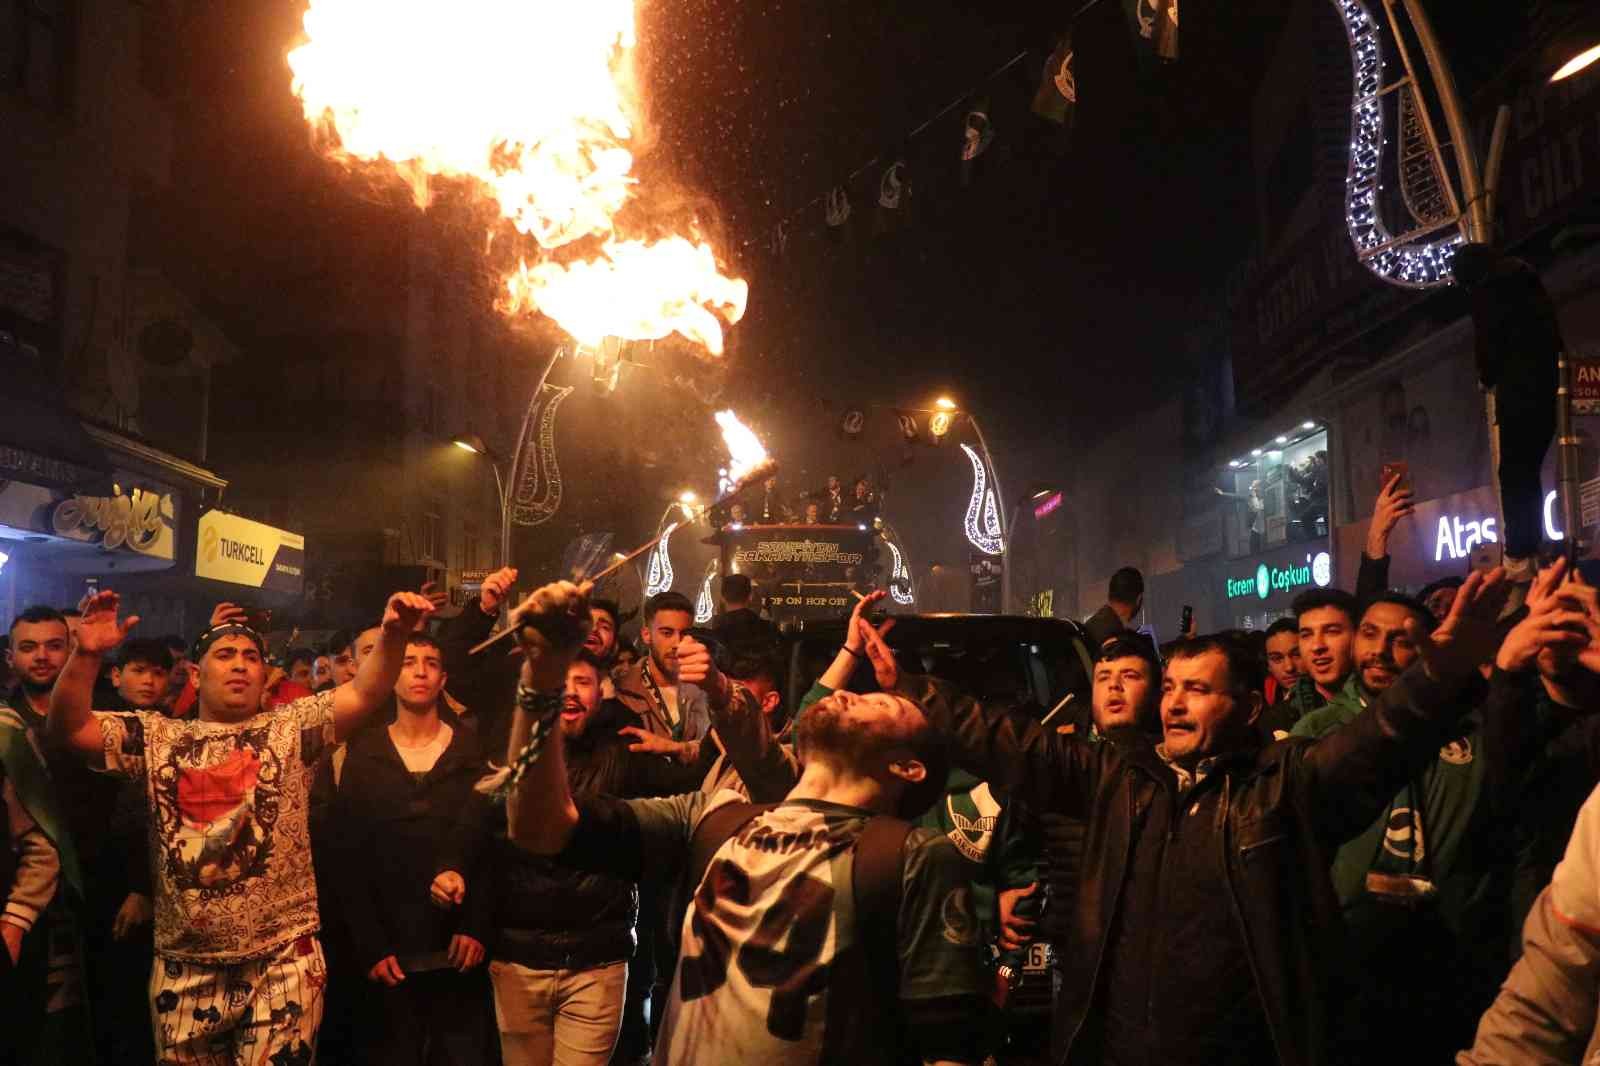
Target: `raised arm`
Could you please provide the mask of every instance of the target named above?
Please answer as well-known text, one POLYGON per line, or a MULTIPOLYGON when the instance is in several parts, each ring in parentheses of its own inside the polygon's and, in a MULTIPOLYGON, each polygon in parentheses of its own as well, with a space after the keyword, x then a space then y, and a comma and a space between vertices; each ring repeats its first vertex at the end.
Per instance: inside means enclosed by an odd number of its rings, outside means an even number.
POLYGON ((948 739, 952 763, 967 770, 1007 796, 1006 802, 1024 801, 1035 811, 1085 812, 1103 758, 1112 757, 1113 745, 1091 745, 1079 739, 1051 732, 1023 713, 986 706, 947 683, 929 676, 901 675, 892 650, 882 638, 883 628, 875 628, 864 618, 857 623, 880 689, 905 695, 920 707, 930 723, 948 739))
POLYGON ((535 590, 513 612, 525 658, 519 682, 508 755, 513 773, 519 772, 518 760, 537 727, 544 741, 537 757, 523 765, 507 799, 508 835, 514 843, 536 854, 555 854, 567 844, 578 819, 564 764, 564 751, 558 717, 563 704, 566 672, 583 643, 591 623, 588 602, 589 587, 560 581, 535 590))
POLYGON ((351 735, 374 710, 385 705, 392 694, 402 666, 407 638, 434 609, 433 603, 423 594, 412 592, 396 592, 389 599, 380 625, 381 635, 372 653, 366 657, 352 680, 334 690, 332 711, 336 737, 342 741, 351 735))
POLYGON ((1460 589, 1448 617, 1431 634, 1424 634, 1412 619, 1407 622, 1408 635, 1418 648, 1420 660, 1356 718, 1305 749, 1305 784, 1313 791, 1309 801, 1321 820, 1320 829, 1332 843, 1340 843, 1368 827, 1398 790, 1434 758, 1462 717, 1473 708, 1481 685, 1480 665, 1493 660, 1499 641, 1496 619, 1505 598, 1503 572, 1497 569, 1488 576, 1475 572, 1460 589))
MULTIPOLYGON (((860 663, 867 661, 864 638, 860 625, 861 621, 869 616, 872 609, 887 596, 887 591, 879 589, 872 592, 858 600, 849 618, 843 643, 834 659, 816 682, 816 687, 836 690, 846 687, 860 663)), ((893 625, 893 619, 888 619, 875 632, 885 637, 893 625)))
POLYGON ((1401 486, 1402 475, 1396 474, 1382 488, 1377 497, 1358 574, 1355 595, 1363 605, 1387 589, 1390 564, 1388 545, 1390 537, 1399 520, 1412 514, 1415 508, 1412 489, 1401 486))
POLYGON ((753 801, 759 803, 778 802, 793 788, 799 777, 795 762, 774 737, 765 712, 750 690, 728 678, 718 670, 709 649, 691 638, 684 637, 677 650, 679 681, 695 684, 706 692, 713 727, 724 750, 745 784, 753 801))
POLYGON ((90 760, 103 760, 103 736, 92 707, 94 686, 100 672, 104 654, 116 648, 140 619, 136 616, 119 620, 120 596, 112 590, 103 590, 86 598, 81 605, 81 616, 76 641, 52 691, 47 718, 47 736, 53 744, 68 746, 90 760))

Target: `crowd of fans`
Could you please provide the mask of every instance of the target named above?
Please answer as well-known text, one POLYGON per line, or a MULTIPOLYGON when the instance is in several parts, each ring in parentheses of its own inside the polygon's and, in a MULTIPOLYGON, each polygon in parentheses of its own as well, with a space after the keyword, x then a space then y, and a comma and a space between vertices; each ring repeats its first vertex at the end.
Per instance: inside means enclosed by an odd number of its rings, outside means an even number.
POLYGON ((1131 628, 1142 610, 1142 578, 1122 570, 1083 634, 1092 669, 1082 713, 1053 718, 984 701, 898 661, 878 591, 857 603, 835 659, 791 708, 777 630, 754 609, 748 579, 724 580, 724 612, 700 630, 688 599, 668 591, 643 605, 638 659, 622 658, 620 607, 568 582, 542 586, 510 610, 520 640, 471 656, 507 606, 517 572, 497 571, 462 613, 438 619, 430 595, 396 592, 372 628, 274 658, 242 609, 223 603, 196 640, 142 639, 112 590, 92 594, 72 613, 31 606, 12 623, 7 660, 14 680, 0 713, 0 767, 9 846, 3 853, 0 1062, 467 1063, 979 1062, 1007 1057, 1005 1014, 1032 940, 1050 944, 1053 1063, 1589 1062, 1600 1001, 1600 814, 1600 597, 1577 568, 1557 559, 1521 585, 1492 570, 1410 596, 1386 588, 1386 537, 1410 501, 1394 486, 1382 497, 1355 594, 1318 588, 1264 633, 1187 634, 1160 649, 1131 628))

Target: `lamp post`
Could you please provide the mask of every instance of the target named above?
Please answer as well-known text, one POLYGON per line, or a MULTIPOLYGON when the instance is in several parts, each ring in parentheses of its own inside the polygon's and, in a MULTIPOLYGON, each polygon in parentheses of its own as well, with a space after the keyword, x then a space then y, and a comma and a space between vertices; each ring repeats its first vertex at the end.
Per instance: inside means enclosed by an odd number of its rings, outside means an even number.
MULTIPOLYGON (((1039 501, 1057 492, 1056 486, 1040 484, 1034 486, 1030 491, 1018 497, 1012 508, 1007 528, 1013 532, 1021 509, 1025 504, 1039 501)), ((1008 613, 1011 608, 1012 568, 1010 558, 1013 542, 1013 538, 1008 538, 1003 541, 1002 570, 1002 597, 1001 614, 1008 613)))
POLYGON ((499 558, 501 567, 510 566, 510 548, 511 528, 509 504, 505 481, 501 471, 499 457, 491 451, 481 436, 473 433, 463 433, 452 438, 452 444, 461 449, 483 457, 487 460, 494 475, 500 512, 499 558))

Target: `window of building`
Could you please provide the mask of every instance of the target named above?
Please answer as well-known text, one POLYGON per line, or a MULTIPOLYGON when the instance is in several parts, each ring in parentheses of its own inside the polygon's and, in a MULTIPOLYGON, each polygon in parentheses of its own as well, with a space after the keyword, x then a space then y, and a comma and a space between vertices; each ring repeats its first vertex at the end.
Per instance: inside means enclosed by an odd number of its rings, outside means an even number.
POLYGON ((0 0, 0 89, 20 91, 34 103, 57 110, 65 109, 68 87, 67 64, 71 45, 69 0, 0 0))
POLYGON ((418 538, 416 548, 418 555, 418 561, 442 561, 445 557, 446 546, 442 509, 436 501, 430 501, 428 510, 421 515, 418 522, 418 538))
POLYGON ((464 521, 462 527, 461 560, 461 569, 477 569, 484 565, 481 561, 481 542, 478 524, 472 521, 464 521))
POLYGON ((1229 557, 1253 555, 1289 543, 1326 538, 1329 530, 1327 432, 1310 421, 1266 441, 1246 455, 1232 460, 1223 472, 1219 492, 1234 504, 1225 522, 1229 557))
POLYGON ((443 422, 444 411, 442 390, 435 384, 429 383, 422 388, 422 426, 424 433, 437 438, 444 433, 443 422))

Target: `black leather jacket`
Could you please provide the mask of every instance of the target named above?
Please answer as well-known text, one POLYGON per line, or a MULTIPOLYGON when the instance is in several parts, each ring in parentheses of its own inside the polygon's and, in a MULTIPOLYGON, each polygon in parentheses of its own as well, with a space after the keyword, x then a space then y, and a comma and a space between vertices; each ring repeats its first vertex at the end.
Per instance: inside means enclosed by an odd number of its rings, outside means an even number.
MULTIPOLYGON (((639 903, 636 883, 609 875, 582 872, 563 865, 558 859, 531 854, 507 840, 503 804, 497 804, 493 846, 494 941, 492 957, 534 969, 587 969, 630 958, 634 952, 639 903)), ((601 708, 581 737, 566 742, 565 751, 569 785, 575 798, 607 793, 624 799, 689 792, 698 786, 700 772, 657 756, 630 752, 626 740, 615 734, 608 708, 601 708)))
MULTIPOLYGON (((1343 954, 1341 912, 1328 875, 1336 847, 1369 826, 1393 796, 1448 741, 1452 723, 1473 704, 1465 693, 1431 681, 1413 668, 1352 724, 1316 742, 1296 738, 1219 756, 1210 772, 1224 777, 1216 822, 1209 836, 1188 835, 1221 849, 1228 893, 1281 1064, 1295 1066, 1329 1064, 1330 985, 1343 954)), ((1061 990, 1053 1020, 1057 1063, 1070 1061, 1100 989, 1108 936, 1120 909, 1137 820, 1172 774, 1153 749, 1094 743, 1042 729, 1030 718, 989 709, 932 678, 905 676, 899 685, 953 741, 952 760, 1038 812, 1083 817, 1088 823, 1081 862, 1082 876, 1070 913, 1057 919, 1067 928, 1065 943, 1056 944, 1061 990)))

